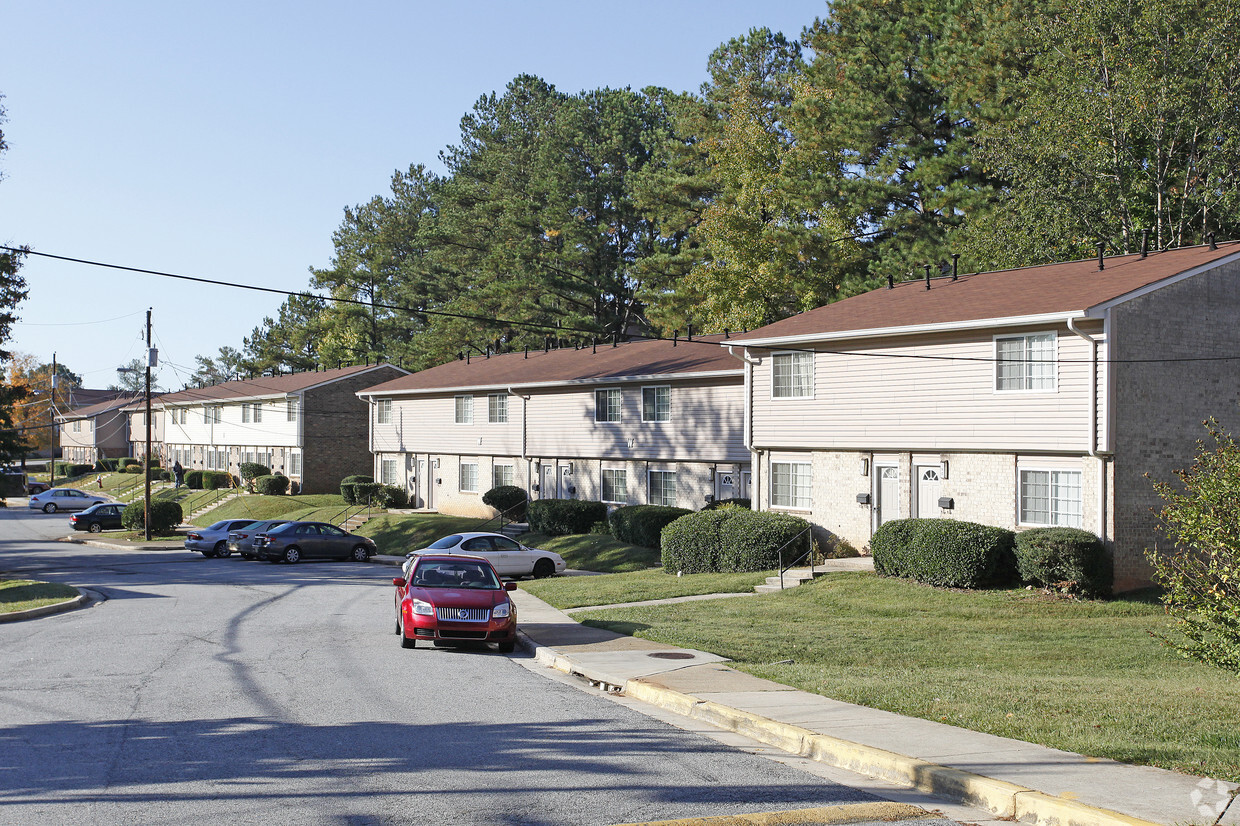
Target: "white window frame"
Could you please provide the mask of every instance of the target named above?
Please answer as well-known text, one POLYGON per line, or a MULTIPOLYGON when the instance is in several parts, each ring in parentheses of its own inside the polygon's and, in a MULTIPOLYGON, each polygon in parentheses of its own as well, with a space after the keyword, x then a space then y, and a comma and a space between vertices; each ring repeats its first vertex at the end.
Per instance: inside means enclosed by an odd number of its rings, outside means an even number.
POLYGON ((253 421, 256 423, 262 423, 262 414, 263 404, 260 402, 256 402, 252 404, 253 410, 253 421))
POLYGON ((623 421, 623 393, 622 388, 599 388, 594 391, 595 403, 595 423, 619 423, 623 421), (614 412, 612 408, 612 399, 616 402, 614 412))
POLYGON ((641 398, 642 408, 641 413, 643 422, 671 422, 671 385, 656 385, 654 386, 642 386, 641 391, 641 398), (647 417, 647 393, 652 393, 654 417, 647 417), (659 402, 660 390, 666 401, 666 409, 661 412, 659 408, 659 402))
POLYGON ((628 505, 627 479, 627 468, 609 468, 603 467, 600 474, 600 499, 603 503, 628 505), (616 498, 617 492, 621 494, 622 498, 616 498), (610 492, 612 498, 607 498, 610 492))
POLYGON ((993 392, 1000 394, 1015 393, 1055 393, 1058 388, 1058 332, 1045 330, 1014 334, 997 334, 993 336, 994 365, 992 386, 993 392), (1005 341, 1022 341, 1022 356, 1019 361, 1011 362, 1020 365, 1021 374, 1019 377, 1003 377, 1000 371, 1004 363, 1000 354, 1001 343, 1005 341), (1049 341, 1050 359, 1038 359, 1033 357, 1032 346, 1035 341, 1049 341), (1035 376, 1030 368, 1034 365, 1049 367, 1049 376, 1035 376), (1016 378, 1023 386, 1001 386, 1004 380, 1011 382, 1016 378))
POLYGON ((515 484, 515 465, 512 463, 507 463, 495 462, 492 468, 492 488, 504 485, 511 485, 515 484))
POLYGON ((1070 527, 1079 528, 1083 527, 1084 503, 1083 474, 1081 468, 1058 464, 1020 462, 1017 469, 1017 522, 1018 526, 1041 527, 1070 527), (1046 521, 1035 521, 1026 507, 1026 474, 1045 474, 1046 504, 1046 521), (1074 492, 1074 498, 1064 497, 1064 492, 1074 492))
POLYGON ((251 406, 247 403, 243 403, 241 406, 241 419, 242 423, 251 423, 251 406))
POLYGON ((380 482, 385 485, 392 485, 397 486, 401 485, 400 474, 399 460, 395 458, 383 457, 380 460, 380 482))
POLYGON ((458 395, 454 397, 454 420, 455 424, 464 425, 469 425, 473 424, 473 395, 458 395))
POLYGON ((494 393, 488 395, 488 423, 506 423, 509 421, 508 416, 508 397, 506 393, 494 393))
POLYGON ((815 394, 815 353, 811 352, 795 351, 793 352, 777 352, 771 354, 771 399, 813 399, 815 394), (790 392, 800 387, 790 385, 781 392, 777 366, 785 362, 790 365, 788 376, 790 379, 796 376, 793 370, 799 363, 808 362, 807 386, 804 392, 790 392))
POLYGON ((286 401, 286 421, 294 422, 299 420, 301 409, 301 399, 297 396, 289 396, 286 401))
POLYGON ((805 511, 812 510, 812 492, 813 480, 812 463, 807 461, 778 460, 772 459, 770 463, 770 508, 775 509, 805 511), (781 494, 777 478, 782 466, 789 475, 788 484, 788 494, 786 498, 781 494), (804 472, 804 478, 798 478, 798 474, 804 472), (804 496, 798 497, 798 492, 803 492, 804 496))
POLYGON ((376 424, 392 424, 392 399, 379 399, 376 403, 376 424))
POLYGON ((458 488, 461 493, 479 493, 479 465, 477 461, 469 462, 461 461, 459 467, 458 484, 458 488), (472 487, 466 487, 467 479, 472 483, 472 487), (467 475, 466 471, 467 467, 472 469, 467 475))
POLYGON ((302 453, 300 449, 290 449, 286 458, 288 465, 287 471, 289 476, 302 476, 302 453))
POLYGON ((648 504, 675 507, 677 503, 678 489, 676 470, 652 469, 648 471, 648 504), (656 475, 660 479, 659 496, 656 500, 655 493, 655 481, 656 475), (670 501, 668 501, 669 488, 668 483, 670 478, 670 501))

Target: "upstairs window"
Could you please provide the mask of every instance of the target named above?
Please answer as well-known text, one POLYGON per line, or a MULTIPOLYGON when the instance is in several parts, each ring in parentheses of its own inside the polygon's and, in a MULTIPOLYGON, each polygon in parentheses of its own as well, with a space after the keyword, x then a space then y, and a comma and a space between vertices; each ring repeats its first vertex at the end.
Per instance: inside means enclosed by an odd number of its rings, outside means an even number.
POLYGON ((595 390, 595 422, 622 422, 622 391, 618 388, 595 390))
POLYGON ((813 375, 814 353, 780 353, 772 355, 772 397, 777 398, 789 398, 812 397, 814 393, 813 375))
POLYGON ((455 423, 460 424, 473 424, 473 395, 455 396, 455 423))
POLYGON ((659 387, 642 387, 642 418, 644 422, 665 422, 670 421, 670 386, 661 386, 659 387))
POLYGON ((297 421, 300 415, 300 398, 295 396, 287 398, 286 416, 288 422, 297 421))
POLYGON ((381 399, 376 404, 377 424, 390 424, 392 421, 392 399, 381 399))
POLYGON ((507 394, 490 394, 488 397, 488 423, 504 423, 508 422, 508 398, 507 394))
POLYGON ((995 387, 997 391, 1047 391, 1055 389, 1056 369, 1056 336, 1053 332, 995 337, 996 381, 995 387))
POLYGON ((252 421, 251 415, 251 405, 247 404, 241 404, 241 421, 244 423, 248 423, 252 421))

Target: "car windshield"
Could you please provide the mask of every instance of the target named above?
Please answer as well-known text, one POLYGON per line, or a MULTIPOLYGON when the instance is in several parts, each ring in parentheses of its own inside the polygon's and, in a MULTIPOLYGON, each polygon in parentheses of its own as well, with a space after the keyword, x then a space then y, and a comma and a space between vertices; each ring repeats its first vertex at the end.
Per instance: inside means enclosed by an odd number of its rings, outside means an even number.
POLYGON ((450 535, 437 540, 428 546, 429 549, 438 550, 442 550, 454 547, 460 542, 462 537, 459 535, 450 535))
POLYGON ((414 570, 411 584, 418 587, 498 590, 502 587, 493 569, 484 564, 465 562, 423 561, 414 570))

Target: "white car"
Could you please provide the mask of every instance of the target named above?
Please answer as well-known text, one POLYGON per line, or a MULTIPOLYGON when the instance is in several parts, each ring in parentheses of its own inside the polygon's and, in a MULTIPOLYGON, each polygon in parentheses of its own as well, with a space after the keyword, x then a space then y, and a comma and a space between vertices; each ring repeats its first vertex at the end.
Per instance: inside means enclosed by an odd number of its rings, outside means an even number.
POLYGON ((98 494, 90 494, 76 489, 60 488, 54 488, 34 495, 29 498, 28 507, 32 509, 38 509, 50 514, 60 511, 74 511, 83 510, 93 505, 111 501, 109 497, 98 494))
MULTIPOLYGON (((567 567, 563 558, 556 553, 527 547, 503 534, 486 532, 465 532, 446 536, 432 543, 428 547, 411 552, 406 557, 411 561, 422 553, 475 556, 487 559, 501 576, 510 577, 531 576, 541 578, 563 573, 567 567)), ((406 569, 411 565, 407 562, 406 569)))

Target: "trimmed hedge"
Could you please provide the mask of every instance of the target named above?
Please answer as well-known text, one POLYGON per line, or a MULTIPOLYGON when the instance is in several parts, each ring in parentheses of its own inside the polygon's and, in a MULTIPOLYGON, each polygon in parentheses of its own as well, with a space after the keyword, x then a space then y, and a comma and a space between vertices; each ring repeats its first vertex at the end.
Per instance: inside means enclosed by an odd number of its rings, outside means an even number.
POLYGON ((126 471, 126 468, 135 464, 140 464, 139 460, 132 458, 121 458, 117 460, 117 469, 121 471, 126 471))
POLYGON ((501 485, 493 488, 484 493, 482 497, 483 503, 498 510, 508 518, 514 521, 523 521, 526 517, 526 508, 517 507, 528 502, 528 498, 524 489, 511 485, 501 485))
POLYGON ((271 469, 263 464, 251 462, 243 462, 238 466, 240 478, 247 486, 252 488, 251 483, 256 479, 260 477, 271 475, 271 469))
MULTIPOLYGON (((385 487, 382 484, 373 482, 355 482, 348 486, 352 488, 354 498, 352 504, 361 505, 380 505, 381 490, 385 487)), ((342 490, 347 486, 342 484, 342 490)))
POLYGON ((57 476, 62 477, 77 477, 86 475, 94 472, 94 464, 82 464, 63 462, 58 462, 54 464, 57 476))
POLYGON ((232 486, 232 478, 230 474, 226 472, 221 471, 201 470, 202 478, 202 489, 207 490, 213 490, 227 488, 232 486))
POLYGON ((195 469, 196 470, 186 470, 184 476, 184 482, 186 487, 192 489, 202 489, 203 485, 203 475, 204 471, 195 469))
POLYGON ((620 541, 653 549, 659 549, 662 531, 665 526, 682 517, 693 512, 687 509, 657 505, 633 505, 618 508, 611 512, 607 518, 610 534, 620 541))
MULTIPOLYGON (((156 534, 168 534, 183 520, 183 513, 180 503, 165 499, 152 499, 150 504, 151 518, 151 533, 156 534)), ((144 530, 145 510, 143 501, 137 501, 127 506, 122 514, 122 523, 124 527, 133 530, 144 530)))
POLYGON ((278 474, 274 475, 269 474, 260 476, 254 479, 255 488, 257 493, 264 495, 283 495, 288 491, 289 485, 289 481, 288 477, 278 474))
POLYGON ((120 460, 112 458, 105 458, 97 460, 95 467, 95 471, 114 472, 118 470, 118 463, 120 460))
POLYGON ((382 485, 377 495, 377 502, 381 507, 390 508, 406 508, 409 503, 409 496, 407 492, 403 487, 395 485, 382 485))
POLYGON ((566 499, 541 499, 529 503, 526 511, 531 531, 554 536, 589 533, 594 523, 605 522, 607 515, 606 505, 598 501, 566 499))
POLYGON ((705 511, 714 510, 726 506, 732 505, 747 509, 752 509, 751 498, 734 498, 718 500, 714 500, 706 504, 701 510, 705 511))
POLYGON ((943 587, 975 588, 1011 584, 1016 578, 1015 559, 1013 551, 1014 533, 1007 529, 950 519, 905 519, 886 522, 875 531, 870 543, 876 573, 885 576, 909 578, 927 584, 943 587))
POLYGON ((781 548, 785 562, 792 562, 809 551, 811 546, 810 524, 805 519, 787 514, 751 511, 736 505, 691 513, 672 522, 663 529, 661 539, 663 568, 669 573, 746 572, 766 570, 778 567, 781 548))
POLYGON ((1014 551, 1018 571, 1023 581, 1053 587, 1088 596, 1107 596, 1112 592, 1113 564, 1099 537, 1085 530, 1061 527, 1049 527, 1027 530, 1016 534, 1014 551))
POLYGON ((374 483, 373 477, 366 475, 351 475, 343 478, 340 483, 340 492, 346 504, 359 504, 353 485, 359 483, 374 483))

